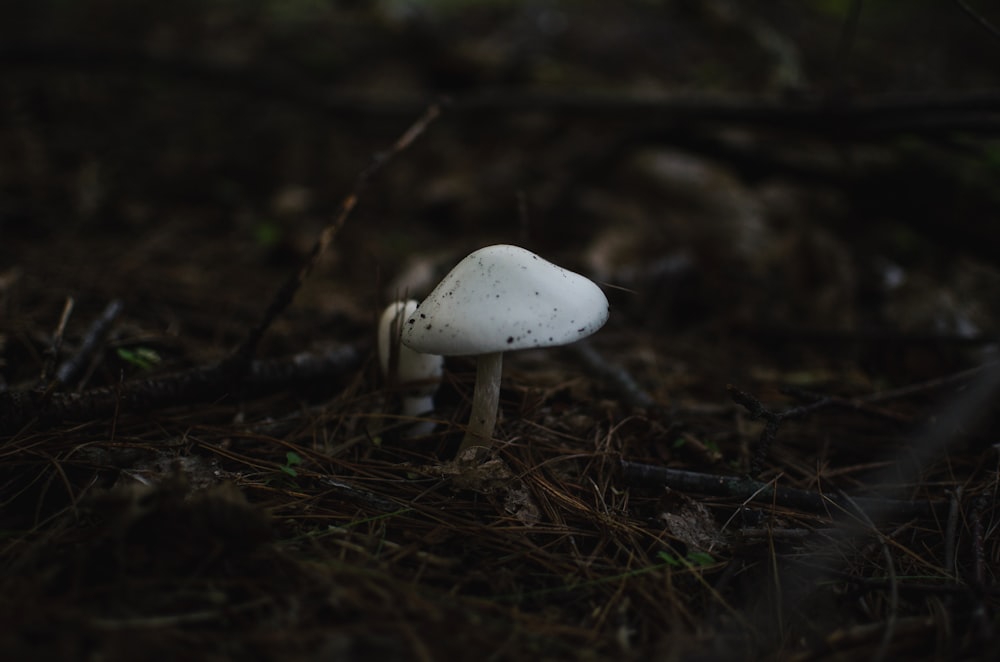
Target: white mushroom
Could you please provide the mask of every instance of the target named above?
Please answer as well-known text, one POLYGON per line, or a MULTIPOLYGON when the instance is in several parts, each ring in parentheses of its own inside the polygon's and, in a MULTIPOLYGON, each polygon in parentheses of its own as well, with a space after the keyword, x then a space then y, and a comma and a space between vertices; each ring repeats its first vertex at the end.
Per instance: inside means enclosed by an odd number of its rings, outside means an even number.
POLYGON ((475 251, 456 265, 407 319, 402 336, 402 343, 415 351, 446 355, 477 355, 477 371, 470 421, 459 452, 471 446, 491 446, 498 406, 503 351, 568 344, 594 333, 606 322, 609 312, 608 301, 599 287, 587 278, 559 267, 524 249, 509 245, 494 245, 475 251))
MULTIPOLYGON (((439 355, 420 353, 400 344, 401 325, 404 320, 416 310, 418 303, 414 300, 392 302, 382 313, 378 327, 378 351, 382 373, 390 382, 402 386, 402 416, 418 416, 432 411, 434 407, 433 398, 443 371, 443 357, 439 355)), ((407 431, 406 436, 419 436, 430 433, 435 425, 430 421, 424 421, 416 424, 407 431)))

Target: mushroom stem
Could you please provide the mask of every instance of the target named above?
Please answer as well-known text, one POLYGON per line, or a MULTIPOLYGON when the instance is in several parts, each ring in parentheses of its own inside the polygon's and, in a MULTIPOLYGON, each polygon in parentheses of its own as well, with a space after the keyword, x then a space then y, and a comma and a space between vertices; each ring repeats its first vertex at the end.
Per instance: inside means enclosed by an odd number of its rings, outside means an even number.
POLYGON ((417 416, 431 412, 434 408, 434 403, 433 396, 425 395, 408 395, 404 394, 402 397, 401 412, 402 416, 417 416))
POLYGON ((502 368, 502 351, 478 355, 476 376, 471 413, 467 431, 459 448, 459 453, 474 446, 489 447, 493 444, 492 436, 497 416, 502 368))

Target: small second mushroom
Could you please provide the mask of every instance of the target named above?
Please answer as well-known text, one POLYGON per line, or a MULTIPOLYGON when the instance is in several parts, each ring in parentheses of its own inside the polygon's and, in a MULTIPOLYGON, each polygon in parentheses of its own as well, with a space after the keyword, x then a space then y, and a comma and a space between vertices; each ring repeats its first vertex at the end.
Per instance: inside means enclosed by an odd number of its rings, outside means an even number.
MULTIPOLYGON (((394 301, 387 306, 380 317, 377 335, 378 352, 382 373, 391 383, 403 386, 401 414, 407 418, 426 414, 434 409, 434 398, 443 369, 443 356, 419 353, 399 344, 403 321, 415 312, 418 304, 416 300, 394 301)), ((404 437, 422 436, 433 431, 435 425, 433 421, 425 420, 413 425, 404 433, 404 437)))
POLYGON ((522 248, 510 245, 493 245, 473 252, 456 265, 407 319, 402 336, 402 343, 419 353, 477 356, 477 370, 470 421, 459 452, 473 446, 490 446, 498 408, 503 352, 527 348, 537 348, 569 344, 592 334, 604 325, 609 315, 608 301, 599 287, 584 276, 561 268, 522 248))

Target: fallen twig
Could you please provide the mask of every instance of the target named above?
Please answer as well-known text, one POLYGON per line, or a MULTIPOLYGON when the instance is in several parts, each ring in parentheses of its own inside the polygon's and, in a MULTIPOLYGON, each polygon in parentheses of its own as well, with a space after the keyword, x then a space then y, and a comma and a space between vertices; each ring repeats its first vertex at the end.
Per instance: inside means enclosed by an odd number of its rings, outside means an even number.
POLYGON ((631 374, 620 365, 608 362, 588 341, 580 341, 567 346, 584 364, 595 377, 611 386, 621 397, 624 402, 631 407, 640 409, 653 410, 658 406, 654 398, 638 384, 631 374))
POLYGON ((983 515, 988 503, 988 495, 979 495, 973 500, 971 511, 969 515, 971 522, 970 526, 972 538, 973 570, 971 579, 974 586, 981 587, 986 584, 986 576, 985 572, 986 562, 986 556, 984 544, 985 536, 983 521, 983 515))
POLYGON ((72 385, 78 378, 99 348, 111 326, 119 315, 123 307, 122 300, 115 299, 109 302, 98 318, 93 322, 84 335, 77 352, 71 357, 60 365, 55 376, 57 382, 64 385, 72 385))
POLYGON ((750 477, 758 477, 763 470, 772 444, 776 436, 781 423, 786 420, 800 418, 812 412, 830 405, 831 401, 827 398, 820 398, 809 404, 792 408, 779 412, 768 409, 755 397, 731 385, 727 385, 727 390, 734 402, 744 407, 753 419, 763 419, 766 423, 765 427, 761 434, 751 462, 750 477))
POLYGON ((898 399, 914 395, 929 393, 951 387, 957 387, 962 386, 975 379, 980 378, 996 380, 1000 375, 1000 361, 993 361, 948 375, 890 390, 879 392, 859 398, 865 402, 874 403, 898 399))
POLYGON ((51 341, 39 380, 39 388, 46 388, 59 354, 63 341, 65 329, 74 307, 74 299, 71 297, 67 297, 60 319, 54 332, 51 341))
POLYGON ((424 132, 431 122, 439 116, 440 110, 437 105, 432 105, 384 152, 377 154, 367 168, 360 173, 351 192, 345 197, 336 216, 322 231, 300 266, 282 285, 271 300, 257 324, 249 332, 243 341, 230 357, 228 366, 236 376, 249 364, 263 335, 273 322, 291 303, 295 295, 322 255, 342 228, 350 214, 356 206, 359 198, 370 179, 395 156, 410 146, 415 139, 424 132))
MULTIPOLYGON (((93 388, 79 392, 46 394, 28 390, 0 392, 0 434, 11 434, 35 421, 43 426, 65 422, 94 420, 116 413, 133 413, 171 406, 212 401, 231 395, 233 386, 232 377, 224 362, 164 376, 135 380, 114 386, 93 388)), ((319 354, 298 354, 288 358, 253 361, 240 386, 248 393, 263 393, 305 382, 334 379, 357 367, 362 360, 363 352, 355 346, 344 346, 319 354)))
POLYGON ((623 479, 628 485, 645 486, 664 486, 681 491, 688 491, 717 496, 771 503, 775 505, 800 510, 833 515, 858 509, 864 512, 886 513, 900 518, 921 517, 943 512, 949 507, 947 502, 901 500, 873 497, 849 497, 837 494, 825 494, 775 485, 740 476, 727 476, 682 470, 623 460, 621 466, 623 479))
POLYGON ((784 386, 779 389, 782 394, 807 401, 810 405, 824 399, 829 407, 858 412, 865 415, 887 421, 899 425, 913 424, 913 417, 906 414, 899 413, 870 403, 864 398, 852 398, 830 395, 792 386, 784 386))
POLYGON ((963 12, 995 38, 1000 39, 1000 28, 988 20, 980 13, 975 10, 963 0, 955 0, 955 2, 963 12))
POLYGON ((959 486, 949 494, 949 508, 945 531, 945 538, 944 567, 948 573, 958 577, 955 553, 958 533, 958 525, 962 493, 962 487, 959 486))
POLYGON ((410 509, 386 497, 367 490, 362 489, 341 480, 332 478, 325 478, 320 481, 329 486, 337 497, 349 502, 384 513, 393 513, 404 512, 410 509))
POLYGON ((985 540, 986 536, 983 521, 983 515, 989 501, 989 494, 981 494, 973 500, 970 516, 971 522, 970 526, 972 541, 973 567, 971 582, 977 598, 973 613, 978 638, 984 643, 994 638, 994 628, 991 616, 983 600, 983 596, 987 593, 988 586, 985 573, 986 561, 985 540))

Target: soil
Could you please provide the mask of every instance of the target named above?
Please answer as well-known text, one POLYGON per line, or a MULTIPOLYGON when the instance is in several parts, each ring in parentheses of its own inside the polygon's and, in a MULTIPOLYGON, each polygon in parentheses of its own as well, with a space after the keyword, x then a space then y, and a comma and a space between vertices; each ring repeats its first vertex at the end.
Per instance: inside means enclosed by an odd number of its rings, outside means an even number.
POLYGON ((995 69, 1000 13, 967 3, 731 2, 318 3, 280 1, 147 3, 43 0, 7 10, 0 32, 0 643, 6 659, 512 660, 934 658, 993 659, 1000 654, 997 517, 1000 255, 1000 93, 995 69), (462 256, 495 242, 520 245, 601 285, 612 306, 605 328, 576 345, 506 354, 494 447, 456 460, 472 399, 475 360, 450 356, 422 435, 399 409, 406 388, 381 374, 374 347, 376 319, 391 300, 423 297, 462 256))

